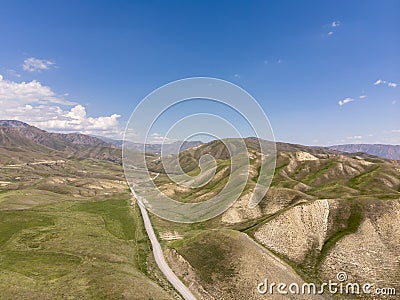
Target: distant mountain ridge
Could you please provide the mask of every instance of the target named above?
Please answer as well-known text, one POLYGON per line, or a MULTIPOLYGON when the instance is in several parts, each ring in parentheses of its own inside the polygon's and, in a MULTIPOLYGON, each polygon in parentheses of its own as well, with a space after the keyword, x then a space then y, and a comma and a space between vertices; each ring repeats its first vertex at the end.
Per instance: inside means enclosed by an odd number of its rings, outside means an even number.
MULTIPOLYGON (((149 143, 145 144, 145 151, 149 153, 160 153, 163 147, 163 153, 167 155, 177 153, 193 147, 195 147, 204 144, 200 141, 174 141, 176 142, 162 144, 158 143, 149 143)), ((93 136, 100 139, 108 143, 110 143, 118 147, 122 148, 124 142, 123 140, 117 140, 105 137, 99 136, 93 136)), ((141 151, 143 150, 143 144, 129 141, 125 141, 130 149, 141 151)))
POLYGON ((5 127, 14 129, 20 133, 24 136, 40 144, 59 150, 61 150, 57 148, 63 147, 65 143, 70 143, 78 145, 96 146, 115 147, 112 143, 108 143, 99 138, 83 134, 77 133, 66 133, 68 134, 48 132, 20 121, 14 120, 0 120, 0 127, 5 127), (58 140, 58 144, 54 139, 58 140))
MULTIPOLYGON (((150 153, 161 153, 161 149, 164 155, 172 154, 175 154, 183 151, 203 144, 201 141, 177 141, 172 143, 166 144, 144 144, 145 152, 150 153)), ((142 151, 143 149, 143 144, 131 142, 127 141, 129 142, 126 142, 128 147, 135 150, 142 151)))
POLYGON ((354 153, 360 153, 358 152, 366 153, 384 158, 396 160, 400 160, 400 145, 375 144, 346 144, 342 145, 336 145, 328 147, 330 149, 343 152, 354 153))
POLYGON ((0 120, 0 126, 12 128, 23 127, 30 127, 30 125, 21 121, 15 120, 0 120))
MULTIPOLYGON (((0 147, 5 147, 17 150, 22 148, 26 151, 34 150, 37 152, 46 153, 50 150, 56 150, 68 155, 73 155, 77 157, 98 159, 111 161, 122 164, 122 153, 121 153, 123 141, 108 138, 77 133, 55 133, 46 131, 17 120, 0 120, 0 147)), ((168 144, 145 144, 146 152, 153 153, 160 153, 163 146, 163 154, 173 154, 203 144, 199 141, 179 141, 168 144)), ((143 150, 143 145, 139 143, 127 142, 130 148, 139 151, 143 150)))
MULTIPOLYGON (((121 148, 123 141, 106 138, 99 136, 94 136, 77 133, 55 133, 46 131, 17 120, 0 120, 0 146, 24 147, 33 148, 32 142, 51 149, 82 157, 87 157, 110 160, 116 162, 121 163, 121 148)), ((334 151, 352 153, 360 153, 360 157, 368 154, 394 160, 400 160, 400 145, 368 144, 354 144, 336 145, 328 147, 314 147, 276 142, 276 148, 280 151, 303 151, 311 153, 331 153, 334 151)), ((171 154, 180 152, 204 144, 199 141, 177 141, 169 144, 164 144, 164 154, 171 154)), ((160 153, 162 144, 145 144, 146 152, 153 153, 160 153)), ((141 151, 143 149, 143 145, 139 143, 127 142, 129 148, 141 151)), ((254 138, 247 138, 246 143, 251 146, 258 139, 254 138)))
POLYGON ((51 150, 55 150, 63 153, 67 155, 72 155, 78 157, 99 159, 112 161, 116 163, 122 163, 121 156, 121 150, 111 143, 107 143, 98 138, 78 133, 71 133, 65 134, 48 132, 20 121, 12 120, 0 120, 0 147, 4 147, 18 151, 22 149, 27 152, 35 150, 44 154, 51 150))
POLYGON ((120 148, 121 148, 123 144, 123 140, 108 138, 108 137, 97 135, 90 135, 90 136, 100 139, 105 142, 112 144, 120 148))

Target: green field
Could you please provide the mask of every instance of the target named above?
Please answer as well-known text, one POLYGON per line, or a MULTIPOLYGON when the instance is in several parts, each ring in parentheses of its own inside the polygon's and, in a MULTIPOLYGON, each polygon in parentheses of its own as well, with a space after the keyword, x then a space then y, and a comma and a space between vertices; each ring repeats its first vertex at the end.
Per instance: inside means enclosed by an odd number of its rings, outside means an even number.
POLYGON ((171 299, 174 293, 155 268, 150 245, 143 226, 139 208, 131 204, 131 195, 123 181, 123 174, 121 166, 106 162, 91 160, 69 160, 65 164, 50 167, 44 165, 28 166, 23 164, 19 170, 12 168, 3 168, 0 180, 11 183, 0 191, 0 299, 171 299))

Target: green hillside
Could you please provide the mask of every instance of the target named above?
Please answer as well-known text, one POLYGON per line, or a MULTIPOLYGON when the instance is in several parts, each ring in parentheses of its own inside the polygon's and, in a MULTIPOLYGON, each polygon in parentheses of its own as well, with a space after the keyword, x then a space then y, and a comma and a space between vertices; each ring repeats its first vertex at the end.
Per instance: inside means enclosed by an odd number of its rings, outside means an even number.
MULTIPOLYGON (((241 198, 223 214, 208 221, 194 224, 181 224, 169 222, 153 216, 153 221, 167 253, 171 253, 169 262, 175 266, 175 272, 182 274, 188 285, 200 285, 199 294, 206 298, 205 289, 215 297, 227 298, 237 295, 251 294, 254 287, 247 283, 259 272, 254 270, 253 260, 243 252, 256 248, 254 255, 263 257, 271 255, 286 265, 287 273, 283 278, 297 278, 318 283, 335 277, 339 266, 357 281, 367 280, 364 274, 369 274, 371 280, 398 287, 399 271, 395 264, 384 270, 379 270, 385 259, 395 261, 400 258, 396 250, 400 244, 400 232, 397 228, 400 203, 400 163, 367 155, 346 154, 324 148, 278 143, 277 165, 270 189, 258 206, 252 210, 247 207, 248 196, 256 184, 260 160, 259 145, 254 139, 247 139, 246 143, 251 157, 250 177, 241 198), (235 236, 241 232, 252 238, 238 248, 239 241, 235 236), (387 249, 386 257, 363 258, 366 252, 375 257, 381 247, 387 249), (174 264, 178 257, 187 260, 193 270, 174 264), (360 275, 359 271, 353 269, 353 260, 358 261, 358 267, 367 270, 360 275), (349 256, 344 256, 342 263, 337 255, 345 247, 349 256), (372 237, 364 236, 365 226, 372 226, 372 237), (361 247, 356 244, 356 239, 364 239, 365 246, 361 247), (261 245, 260 249, 251 243, 261 245), (241 259, 249 260, 244 264, 241 259), (380 236, 376 241, 374 235, 380 236)), ((219 140, 180 153, 180 161, 183 169, 193 176, 199 174, 198 161, 203 154, 210 154, 217 158, 216 174, 213 179, 203 187, 195 189, 184 189, 177 186, 164 175, 160 163, 149 158, 150 168, 162 173, 154 180, 158 187, 176 200, 186 202, 204 201, 216 195, 225 184, 230 171, 229 155, 219 140)), ((263 266, 280 275, 280 267, 271 262, 263 266)), ((256 300, 261 295, 253 295, 256 300)))
POLYGON ((5 128, 0 128, 0 299, 172 299, 176 294, 156 268, 147 236, 144 229, 138 207, 133 203, 125 181, 121 165, 106 160, 88 159, 44 146, 5 128))

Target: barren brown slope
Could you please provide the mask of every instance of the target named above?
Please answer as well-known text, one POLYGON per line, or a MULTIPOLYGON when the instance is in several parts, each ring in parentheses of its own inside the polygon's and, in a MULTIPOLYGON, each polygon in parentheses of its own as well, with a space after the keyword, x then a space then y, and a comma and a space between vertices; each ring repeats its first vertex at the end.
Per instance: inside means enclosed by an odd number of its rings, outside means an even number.
MULTIPOLYGON (((263 283, 267 278, 271 282, 283 283, 287 284, 296 283, 300 286, 305 282, 290 266, 272 253, 255 242, 244 233, 233 230, 221 229, 202 232, 189 239, 172 243, 170 248, 166 250, 168 258, 175 272, 185 280, 198 295, 198 299, 292 299, 291 295, 281 295, 276 292, 262 294, 257 291, 258 284, 263 283)), ((295 299, 326 299, 321 296, 299 295, 295 299)))
MULTIPOLYGON (((235 292, 239 296, 235 299, 245 299, 254 293, 259 274, 255 265, 247 268, 244 262, 247 256, 240 251, 247 248, 237 239, 232 237, 240 231, 246 233, 286 264, 288 277, 300 275, 303 280, 312 281, 317 284, 325 280, 334 279, 339 271, 347 272, 350 279, 360 283, 369 276, 377 285, 398 287, 398 269, 399 259, 397 250, 400 244, 398 209, 400 198, 400 167, 395 162, 370 156, 362 156, 339 153, 335 151, 298 145, 280 145, 277 160, 277 167, 271 188, 260 204, 252 210, 247 205, 249 193, 254 186, 258 168, 257 147, 248 148, 252 157, 251 178, 241 198, 222 215, 206 222, 188 225, 170 223, 153 217, 153 222, 161 237, 167 237, 164 242, 165 249, 170 255, 170 261, 177 260, 187 265, 184 270, 175 267, 189 283, 197 282, 198 293, 205 297, 230 299, 235 292), (227 228, 236 230, 224 235, 219 231, 227 228), (219 253, 217 260, 213 260, 213 253, 219 253)), ((220 143, 216 142, 181 153, 181 162, 188 162, 190 173, 197 174, 195 164, 200 156, 206 153, 212 153, 219 159, 215 179, 201 189, 193 190, 176 187, 161 174, 155 181, 159 187, 180 201, 189 201, 211 197, 220 190, 229 171, 229 162, 220 143)), ((265 267, 275 268, 266 263, 265 267)))

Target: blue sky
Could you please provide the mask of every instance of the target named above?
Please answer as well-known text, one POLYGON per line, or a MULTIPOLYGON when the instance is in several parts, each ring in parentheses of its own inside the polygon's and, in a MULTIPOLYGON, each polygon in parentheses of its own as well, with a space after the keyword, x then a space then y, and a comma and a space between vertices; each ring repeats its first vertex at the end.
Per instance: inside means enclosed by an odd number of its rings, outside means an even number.
POLYGON ((120 134, 135 106, 151 91, 169 82, 187 77, 208 76, 230 81, 247 90, 260 103, 270 120, 277 140, 313 145, 352 143, 383 143, 400 144, 400 1, 394 1, 36 1, 9 1, 2 3, 0 11, 0 118, 17 118, 48 130, 75 131, 112 136, 120 134))

